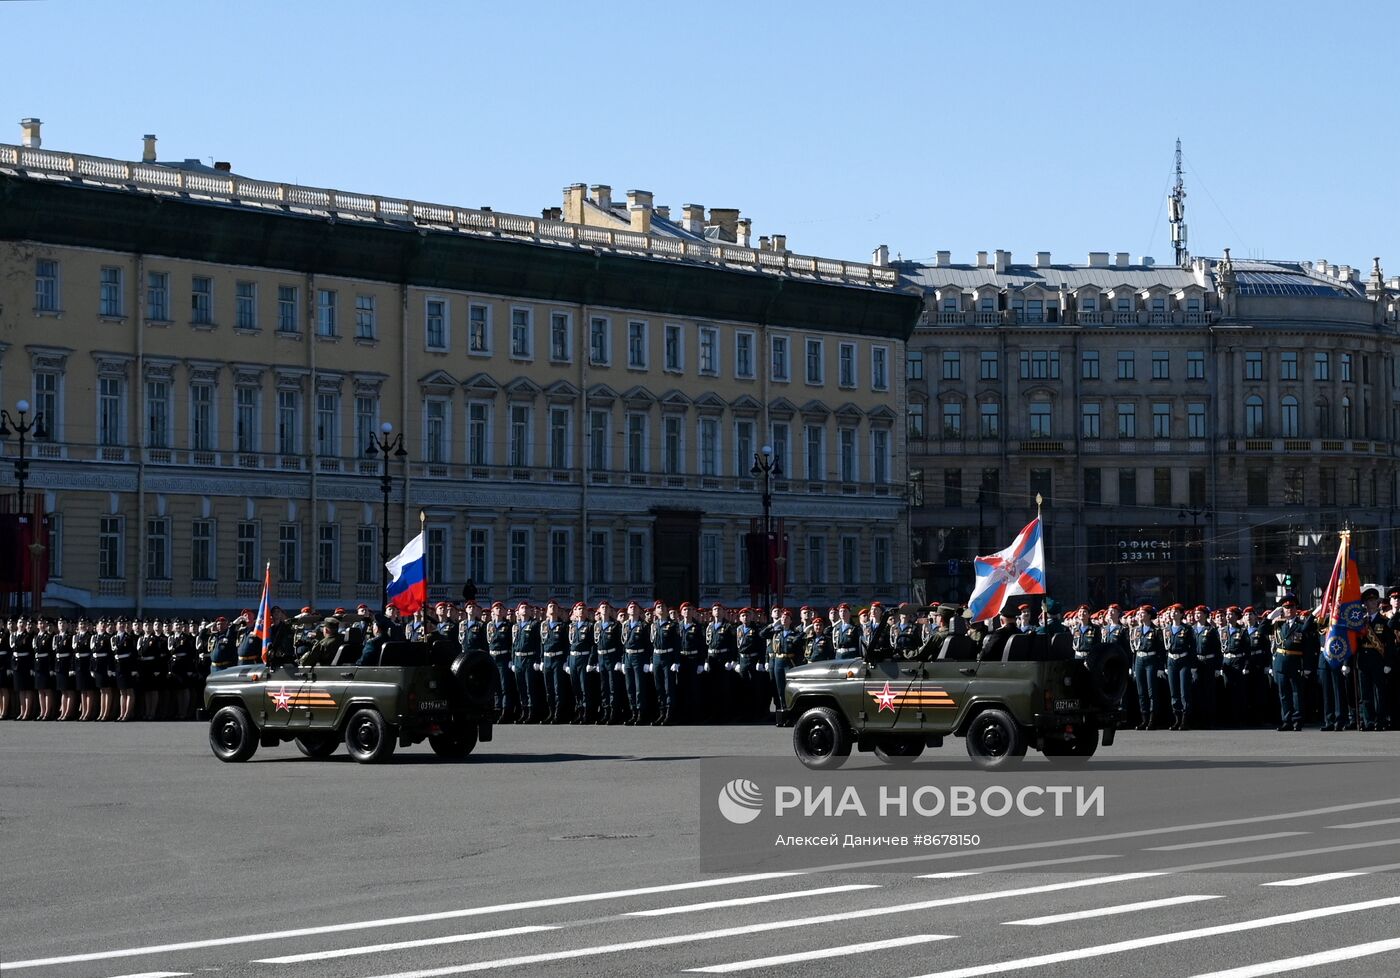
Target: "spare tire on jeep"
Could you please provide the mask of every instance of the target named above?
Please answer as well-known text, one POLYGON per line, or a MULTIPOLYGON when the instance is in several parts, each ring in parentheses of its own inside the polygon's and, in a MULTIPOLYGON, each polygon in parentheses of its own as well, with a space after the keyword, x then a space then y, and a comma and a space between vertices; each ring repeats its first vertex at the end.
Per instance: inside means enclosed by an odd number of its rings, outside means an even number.
POLYGON ((1089 688, 1094 699, 1102 707, 1117 710, 1128 684, 1130 671, 1128 654, 1117 643, 1101 643, 1091 650, 1083 662, 1089 677, 1089 688))
POLYGON ((496 668, 489 655, 479 651, 466 650, 457 655, 448 668, 454 679, 455 691, 464 703, 486 714, 491 714, 494 698, 493 685, 496 679, 496 668))

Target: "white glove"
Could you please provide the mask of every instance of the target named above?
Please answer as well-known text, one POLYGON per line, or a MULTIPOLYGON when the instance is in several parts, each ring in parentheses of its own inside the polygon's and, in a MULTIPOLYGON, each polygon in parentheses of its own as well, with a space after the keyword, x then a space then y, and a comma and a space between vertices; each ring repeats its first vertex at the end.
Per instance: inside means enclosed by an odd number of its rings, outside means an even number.
POLYGON ((1383 673, 1388 675, 1392 672, 1392 667, 1386 665, 1383 669, 1383 673))
POLYGON ((516 663, 511 663, 509 667, 512 672, 519 672, 518 667, 516 663))
POLYGON ((671 664, 669 668, 671 672, 679 673, 679 664, 671 664))
POLYGON ((598 671, 596 666, 588 665, 584 667, 586 672, 594 672, 598 671))
POLYGON ((1341 672, 1344 677, 1350 674, 1350 669, 1349 665, 1344 664, 1341 668, 1341 672))
POLYGON ((757 668, 759 671, 766 672, 768 671, 768 666, 766 662, 758 664, 757 668))
POLYGON ((537 662, 532 664, 535 671, 542 671, 542 663, 537 662))
POLYGON ((1157 678, 1166 678, 1167 674, 1165 670, 1157 670, 1157 678))
POLYGON ((620 673, 624 672, 624 667, 622 663, 617 663, 614 667, 614 671, 620 673))
POLYGON ((710 667, 708 661, 701 666, 701 671, 707 673, 710 671, 710 667))
POLYGON ((565 665, 563 671, 567 674, 572 674, 572 667, 565 665))
POLYGON ((651 673, 653 670, 652 664, 648 663, 643 665, 643 669, 645 673, 651 673))

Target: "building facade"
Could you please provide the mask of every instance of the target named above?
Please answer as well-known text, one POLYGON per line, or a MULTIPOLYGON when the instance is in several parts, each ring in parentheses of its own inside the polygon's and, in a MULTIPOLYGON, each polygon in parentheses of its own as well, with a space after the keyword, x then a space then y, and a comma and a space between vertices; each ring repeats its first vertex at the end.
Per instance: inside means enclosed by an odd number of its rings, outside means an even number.
POLYGON ((903 595, 909 565, 903 396, 905 342, 921 309, 891 269, 774 253, 698 236, 637 232, 249 180, 227 169, 154 162, 108 160, 42 150, 37 137, 0 148, 0 401, 28 398, 47 421, 47 438, 33 445, 29 485, 54 519, 47 607, 212 611, 255 600, 268 562, 278 603, 327 607, 380 595, 381 458, 366 451, 384 421, 403 433, 408 458, 391 460, 391 553, 426 520, 428 572, 434 595, 456 596, 469 578, 490 598, 698 598, 747 603, 750 595, 743 535, 761 511, 752 456, 769 444, 783 467, 772 510, 789 535, 788 596, 903 595))
POLYGON ((972 585, 971 558, 1003 548, 1036 511, 1034 496, 1042 495, 1051 592, 1068 601, 1094 604, 1181 601, 1244 605, 1274 595, 1278 574, 1289 573, 1300 596, 1327 585, 1340 527, 1350 521, 1362 572, 1384 582, 1400 577, 1400 535, 1394 531, 1400 494, 1400 333, 1396 333, 1398 280, 1383 281, 1378 261, 1366 280, 1355 269, 1315 263, 1199 259, 1169 268, 1123 254, 1093 253, 1086 264, 1055 263, 1047 252, 1018 265, 1007 252, 980 253, 973 263, 955 264, 945 251, 932 264, 895 264, 926 304, 908 354, 910 466, 925 488, 912 520, 917 575, 931 597, 966 597, 972 585))

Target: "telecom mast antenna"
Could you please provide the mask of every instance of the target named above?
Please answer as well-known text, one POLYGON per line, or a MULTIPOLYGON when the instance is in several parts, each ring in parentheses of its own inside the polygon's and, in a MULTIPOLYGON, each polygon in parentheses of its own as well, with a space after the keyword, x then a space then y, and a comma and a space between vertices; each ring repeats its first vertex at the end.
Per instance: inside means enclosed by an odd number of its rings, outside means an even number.
POLYGON ((1188 230, 1184 218, 1186 192, 1184 188, 1181 141, 1177 137, 1175 149, 1175 181, 1169 199, 1169 220, 1176 264, 1186 268, 1190 259, 1188 248, 1188 230))

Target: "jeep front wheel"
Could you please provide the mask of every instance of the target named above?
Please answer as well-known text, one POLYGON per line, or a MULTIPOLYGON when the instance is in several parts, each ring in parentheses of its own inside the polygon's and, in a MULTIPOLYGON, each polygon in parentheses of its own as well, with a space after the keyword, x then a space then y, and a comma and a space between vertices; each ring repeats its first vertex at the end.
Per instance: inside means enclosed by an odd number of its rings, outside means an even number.
POLYGON ((346 727, 345 740, 347 751, 354 760, 360 763, 382 763, 393 755, 396 745, 396 733, 376 709, 364 708, 352 715, 346 727))
POLYGON ((209 739, 211 749, 216 757, 225 762, 243 762, 252 757, 258 746, 257 733, 246 710, 240 706, 229 705, 219 709, 210 720, 209 739))
POLYGON ((438 734, 429 735, 428 740, 433 751, 439 756, 451 759, 461 759, 469 755, 477 744, 478 739, 476 726, 462 725, 438 734))
POLYGON ((873 748, 874 754, 884 763, 900 767, 908 767, 923 753, 925 745, 923 739, 918 737, 891 737, 880 740, 873 748))
POLYGON ((310 734, 295 737, 295 743, 299 750, 306 756, 313 759, 326 759, 333 755, 339 746, 340 740, 334 733, 314 735, 310 734))
POLYGON ((851 748, 851 738, 843 717, 834 709, 827 707, 814 707, 801 714, 794 725, 793 742, 797 758, 809 769, 828 770, 839 768, 849 756, 851 748))
POLYGON ((966 742, 968 753, 975 765, 984 769, 1002 769, 1014 766, 1020 762, 1024 756, 1026 747, 1023 733, 1013 717, 1002 709, 987 709, 977 715, 967 729, 966 742))

